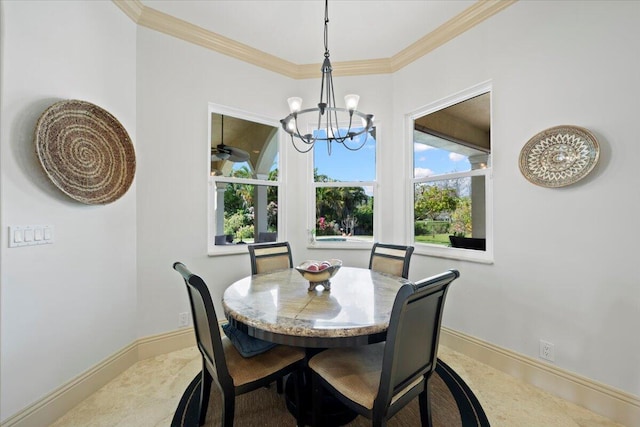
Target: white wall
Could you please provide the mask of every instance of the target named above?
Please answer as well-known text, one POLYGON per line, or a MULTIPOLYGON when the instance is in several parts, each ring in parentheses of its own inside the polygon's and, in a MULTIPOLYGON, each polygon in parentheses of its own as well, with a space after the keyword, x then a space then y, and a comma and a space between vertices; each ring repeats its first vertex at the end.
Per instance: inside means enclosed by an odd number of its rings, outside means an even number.
POLYGON ((136 137, 135 24, 110 2, 53 2, 3 1, 0 5, 2 35, 1 66, 0 148, 1 288, 0 419, 5 419, 136 340, 135 224, 136 206, 136 182, 121 199, 106 206, 85 206, 68 198, 48 181, 37 161, 33 137, 37 119, 48 106, 62 99, 79 99, 95 103, 113 114, 127 130, 135 144, 136 137), (55 227, 55 240, 53 245, 7 248, 9 225, 49 224, 55 227))
MULTIPOLYGON (((5 418, 137 338, 177 329, 179 312, 188 311, 186 291, 171 263, 180 260, 206 279, 217 301, 228 284, 250 272, 248 255, 207 257, 207 103, 213 102, 276 120, 287 114, 286 97, 299 93, 310 103, 317 97, 319 78, 298 82, 141 27, 136 28, 111 2, 22 2, 2 2, 1 205, 3 243, 7 226, 46 222, 57 227, 54 246, 10 249, 0 244, 2 277, 2 414, 5 418), (46 181, 33 158, 33 128, 39 114, 54 101, 66 98, 86 99, 104 107, 119 118, 135 141, 138 165, 134 186, 121 200, 104 207, 89 207, 70 202, 46 181), (36 358, 41 349, 48 357, 36 358)), ((640 344, 633 329, 640 321, 640 275, 634 268, 640 208, 634 171, 637 140, 634 124, 639 107, 638 2, 529 2, 521 1, 392 76, 335 78, 336 88, 360 93, 362 110, 375 113, 380 127, 380 194, 385 227, 379 240, 404 242, 404 151, 404 114, 490 78, 493 82, 495 264, 486 265, 414 255, 409 278, 417 279, 455 266, 463 275, 451 289, 444 325, 512 350, 537 358, 539 338, 555 343, 557 366, 640 396, 637 360, 640 344), (528 183, 518 172, 519 149, 536 132, 557 124, 583 125, 597 134, 602 146, 602 162, 586 180, 565 189, 544 189, 528 183), (623 232, 621 242, 611 238, 623 232)), ((323 255, 306 249, 304 161, 289 145, 282 159, 287 203, 285 233, 294 248, 294 262, 323 255)), ((330 251, 350 265, 366 266, 368 251, 330 251)))
POLYGON ((400 127, 403 114, 489 79, 493 81, 493 118, 492 127, 495 251, 495 264, 487 265, 414 257, 411 276, 424 276, 453 266, 460 269, 462 276, 452 287, 444 319, 446 326, 537 359, 540 338, 555 343, 555 366, 640 396, 640 337, 635 330, 640 321, 640 273, 636 266, 638 255, 640 200, 638 193, 638 112, 640 108, 640 2, 563 2, 521 1, 394 75, 394 118, 400 127), (519 172, 518 162, 520 149, 534 134, 552 126, 568 124, 586 127, 595 134, 601 145, 601 161, 591 175, 574 185, 556 190, 531 185, 519 172))

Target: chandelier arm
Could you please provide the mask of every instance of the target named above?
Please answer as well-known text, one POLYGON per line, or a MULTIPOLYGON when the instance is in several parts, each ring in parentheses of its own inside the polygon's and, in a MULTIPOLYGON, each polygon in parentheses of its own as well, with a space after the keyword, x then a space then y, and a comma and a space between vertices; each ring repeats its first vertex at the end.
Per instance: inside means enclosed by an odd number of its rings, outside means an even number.
MULTIPOLYGON (((338 116, 338 109, 334 106, 336 105, 335 98, 335 91, 334 89, 331 68, 327 76, 327 83, 329 89, 327 93, 328 105, 329 103, 327 122, 327 127, 333 129, 335 128, 336 133, 331 132, 335 141, 342 143, 344 139, 340 134, 338 116)), ((328 129, 328 128, 327 133, 329 136, 328 129)))
POLYGON ((367 132, 363 142, 357 148, 353 148, 349 146, 346 142, 346 141, 342 143, 345 148, 351 151, 357 151, 361 149, 366 143, 368 140, 370 134, 367 132))
POLYGON ((300 153, 304 153, 302 154, 309 152, 314 147, 314 143, 312 143, 308 144, 308 148, 306 150, 302 150, 298 148, 295 142, 293 135, 291 135, 291 139, 293 147, 300 153))
MULTIPOLYGON (((308 144, 312 143, 316 141, 338 140, 340 138, 329 138, 329 136, 323 137, 314 137, 310 139, 305 138, 305 136, 300 133, 297 127, 297 119, 296 122, 296 130, 294 131, 290 130, 286 125, 290 117, 293 118, 294 114, 292 114, 283 119, 283 128, 287 133, 293 137, 296 137, 304 141, 308 144)), ((373 116, 364 114, 358 111, 353 111, 353 114, 365 120, 367 124, 357 132, 351 132, 353 137, 360 135, 371 130, 373 126, 373 116)), ((315 112, 320 116, 318 108, 310 108, 308 109, 302 110, 296 113, 296 116, 301 116, 304 114, 315 112)), ((343 108, 331 107, 328 113, 341 112, 350 113, 350 110, 343 108)), ((321 123, 318 123, 317 129, 322 129, 321 123)))
MULTIPOLYGON (((307 135, 302 135, 298 127, 298 122, 296 118, 295 122, 296 130, 296 136, 306 144, 313 146, 314 142, 315 143, 316 139, 312 134, 308 134, 308 138, 307 139, 307 135)), ((291 134, 293 139, 294 134, 291 134)))

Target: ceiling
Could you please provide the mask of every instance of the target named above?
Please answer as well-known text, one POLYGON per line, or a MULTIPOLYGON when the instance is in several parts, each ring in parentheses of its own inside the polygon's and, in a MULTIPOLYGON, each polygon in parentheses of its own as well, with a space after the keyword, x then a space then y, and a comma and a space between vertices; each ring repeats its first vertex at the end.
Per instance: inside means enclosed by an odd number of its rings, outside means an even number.
MULTIPOLYGON (((296 64, 320 63, 324 57, 324 0, 141 0, 142 6, 162 12, 223 36, 296 64)), ((329 48, 332 61, 370 60, 380 58, 390 58, 475 4, 476 0, 329 0, 329 48)))

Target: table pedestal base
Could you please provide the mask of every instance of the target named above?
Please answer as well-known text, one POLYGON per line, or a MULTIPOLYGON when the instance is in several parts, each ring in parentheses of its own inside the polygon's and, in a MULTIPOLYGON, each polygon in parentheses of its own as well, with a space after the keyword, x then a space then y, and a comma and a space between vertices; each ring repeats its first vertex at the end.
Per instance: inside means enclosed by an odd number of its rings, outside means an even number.
MULTIPOLYGON (((320 419, 320 425, 315 427, 336 427, 345 425, 357 417, 357 413, 352 411, 332 396, 325 393, 322 408, 322 413, 320 419)), ((300 393, 300 399, 304 402, 305 410, 304 419, 305 425, 312 426, 312 390, 310 373, 307 369, 304 374, 304 386, 300 393)), ((285 389, 285 398, 288 411, 295 416, 298 412, 295 401, 295 391, 294 382, 295 380, 292 375, 287 378, 285 389)))

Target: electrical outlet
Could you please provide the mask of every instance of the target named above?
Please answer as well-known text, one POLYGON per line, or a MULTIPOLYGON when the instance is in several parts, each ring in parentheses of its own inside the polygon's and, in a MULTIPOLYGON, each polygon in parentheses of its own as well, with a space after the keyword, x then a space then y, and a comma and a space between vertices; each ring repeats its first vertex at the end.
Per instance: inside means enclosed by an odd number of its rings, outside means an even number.
POLYGON ((179 327, 185 327, 189 325, 189 313, 187 312, 181 312, 183 313, 179 313, 179 327))
POLYGON ((554 361, 555 358, 554 353, 554 344, 551 343, 543 340, 540 340, 540 345, 539 349, 541 358, 550 361, 554 361))

